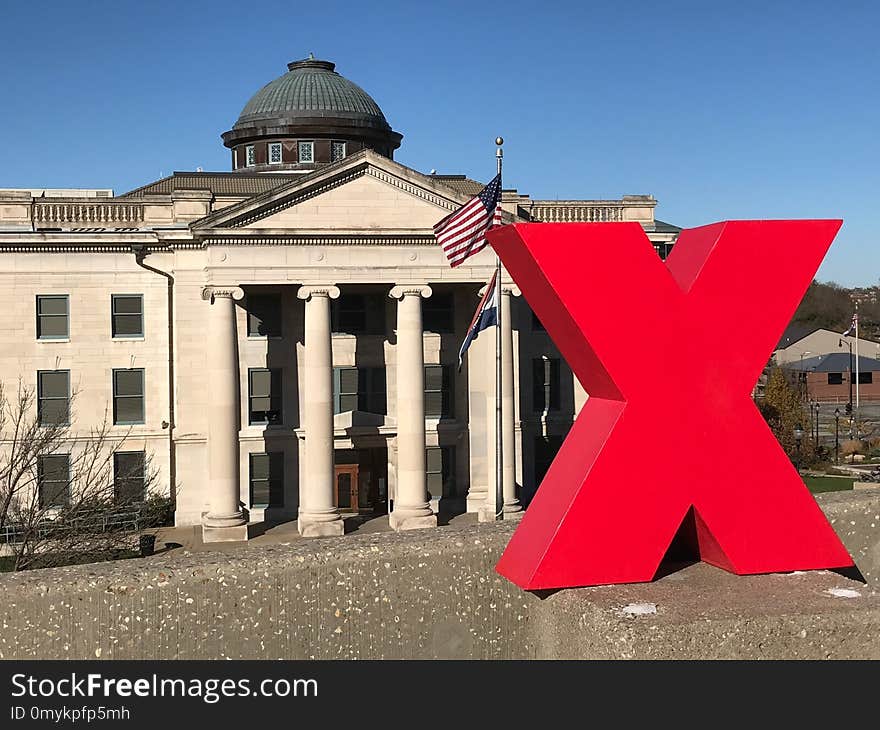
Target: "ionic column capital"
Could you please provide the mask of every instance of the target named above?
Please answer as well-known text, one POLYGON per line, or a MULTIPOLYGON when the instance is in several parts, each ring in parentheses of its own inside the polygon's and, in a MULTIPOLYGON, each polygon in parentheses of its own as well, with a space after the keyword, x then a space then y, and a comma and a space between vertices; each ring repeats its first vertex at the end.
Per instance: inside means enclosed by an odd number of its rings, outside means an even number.
POLYGON ((506 295, 518 297, 521 296, 522 292, 516 284, 512 282, 502 282, 501 289, 502 295, 506 295))
MULTIPOLYGON (((502 295, 514 296, 521 297, 521 291, 515 283, 511 282, 502 282, 501 287, 502 295)), ((486 284, 478 290, 478 296, 482 297, 486 290, 486 284)))
POLYGON ((240 300, 244 297, 244 293, 243 289, 237 286, 220 286, 210 285, 203 288, 201 294, 201 298, 206 301, 213 303, 216 298, 230 298, 233 300, 240 300))
POLYGON ((325 296, 331 299, 337 299, 340 295, 340 290, 336 285, 330 284, 322 284, 318 285, 304 285, 299 288, 297 295, 298 299, 308 300, 314 296, 325 296))
POLYGON ((413 296, 420 296, 423 298, 428 298, 433 294, 431 287, 426 284, 405 284, 394 286, 389 293, 389 297, 400 300, 408 295, 413 296))

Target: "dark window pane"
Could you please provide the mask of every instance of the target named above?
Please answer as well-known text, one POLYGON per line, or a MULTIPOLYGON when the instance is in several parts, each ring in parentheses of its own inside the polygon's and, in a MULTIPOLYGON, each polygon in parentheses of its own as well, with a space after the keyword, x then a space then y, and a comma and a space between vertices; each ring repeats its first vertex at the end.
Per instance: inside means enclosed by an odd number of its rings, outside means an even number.
POLYGON ((39 395, 43 398, 67 398, 69 395, 69 371, 43 371, 39 373, 39 395))
POLYGON ((340 412, 345 412, 358 410, 359 399, 357 393, 352 394, 340 394, 340 412))
POLYGON ((145 456, 144 451, 138 452, 118 452, 114 454, 114 491, 116 500, 120 502, 135 502, 142 501, 145 497, 145 456))
POLYGON ((361 409, 368 412, 383 415, 387 413, 386 385, 386 373, 384 368, 368 368, 365 372, 366 378, 365 395, 361 400, 361 409))
POLYGON ((38 313, 42 315, 66 315, 68 310, 68 298, 65 296, 38 296, 37 300, 38 304, 38 313))
POLYGON ((250 461, 250 471, 251 505, 256 506, 283 506, 283 452, 264 454, 251 454, 250 461))
POLYGON ((438 473, 442 472, 442 454, 440 448, 429 447, 426 451, 426 469, 428 473, 438 473))
POLYGON ((453 401, 453 378, 451 366, 430 365, 425 367, 425 417, 444 418, 452 417, 453 413, 452 405, 453 401))
POLYGON ((839 385, 843 383, 843 373, 828 373, 827 379, 828 385, 839 385))
POLYGON ((358 368, 344 368, 339 370, 339 387, 340 393, 344 395, 357 394, 358 390, 359 380, 358 368))
POLYGON ((443 377, 442 366, 429 365, 425 367, 425 386, 426 390, 441 390, 443 385, 443 377))
POLYGON ((249 295, 247 300, 248 318, 248 336, 267 336, 276 337, 281 336, 281 298, 279 294, 260 294, 258 295, 249 295))
POLYGON ((52 507, 61 507, 67 504, 69 500, 69 455, 48 455, 39 457, 38 464, 38 483, 40 504, 43 508, 52 507))
POLYGON ((859 372, 858 383, 860 384, 872 384, 872 372, 859 372))
POLYGON ((143 396, 143 370, 127 370, 114 370, 114 391, 116 396, 143 396))
POLYGON ((142 297, 138 295, 137 296, 113 295, 113 313, 118 314, 142 314, 142 297))
POLYGON ((143 325, 141 315, 133 315, 125 314, 123 315, 114 315, 113 322, 112 334, 114 337, 127 336, 143 336, 143 325))
POLYGON ((125 424, 142 423, 144 420, 144 406, 143 399, 139 397, 117 397, 114 402, 114 423, 119 424, 125 424))
POLYGON ((39 423, 43 425, 68 424, 69 420, 69 401, 65 399, 49 399, 47 400, 41 400, 39 404, 39 423))
POLYGON ((40 316, 38 319, 38 337, 66 337, 68 334, 68 321, 66 316, 56 316, 40 316))
POLYGON ((282 423, 282 388, 281 371, 277 369, 268 370, 262 369, 252 369, 249 374, 249 422, 253 424, 268 423, 282 423))
POLYGON ((267 370, 253 370, 251 373, 251 392, 253 397, 262 396, 269 396, 271 392, 271 371, 267 370))
POLYGON ((69 371, 41 371, 37 373, 38 421, 41 425, 56 425, 69 423, 69 411, 70 397, 69 386, 69 371))

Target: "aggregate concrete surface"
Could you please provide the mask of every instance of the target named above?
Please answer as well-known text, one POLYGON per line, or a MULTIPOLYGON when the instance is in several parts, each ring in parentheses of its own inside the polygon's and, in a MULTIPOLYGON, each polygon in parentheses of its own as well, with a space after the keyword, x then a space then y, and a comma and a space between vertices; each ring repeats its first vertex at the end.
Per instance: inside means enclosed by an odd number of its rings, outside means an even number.
POLYGON ((175 550, 148 558, 0 575, 0 658, 167 659, 388 658, 880 658, 880 489, 820 495, 818 500, 856 560, 867 584, 828 571, 738 577, 699 563, 671 573, 650 584, 606 586, 562 591, 543 597, 521 591, 494 572, 494 565, 517 523, 474 524, 400 533, 377 532, 212 551, 175 550))

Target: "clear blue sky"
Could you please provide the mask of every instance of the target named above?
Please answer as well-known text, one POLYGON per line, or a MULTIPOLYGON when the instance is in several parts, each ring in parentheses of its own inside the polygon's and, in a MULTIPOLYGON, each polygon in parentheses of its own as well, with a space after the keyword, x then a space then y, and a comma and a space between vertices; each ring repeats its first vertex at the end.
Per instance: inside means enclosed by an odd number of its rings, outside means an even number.
POLYGON ((505 186, 543 198, 601 198, 649 192, 659 199, 658 218, 686 227, 729 218, 842 217, 846 222, 819 275, 847 285, 877 284, 880 273, 880 230, 877 218, 880 171, 880 53, 877 43, 880 3, 868 1, 663 2, 631 0, 627 2, 340 2, 116 1, 3 3, 0 18, 0 125, 4 147, 0 187, 113 187, 118 194, 176 170, 229 170, 230 159, 219 138, 257 88, 286 71, 286 63, 313 52, 373 95, 404 140, 396 159, 418 170, 466 174, 484 181, 494 174, 494 136, 506 137, 505 186))

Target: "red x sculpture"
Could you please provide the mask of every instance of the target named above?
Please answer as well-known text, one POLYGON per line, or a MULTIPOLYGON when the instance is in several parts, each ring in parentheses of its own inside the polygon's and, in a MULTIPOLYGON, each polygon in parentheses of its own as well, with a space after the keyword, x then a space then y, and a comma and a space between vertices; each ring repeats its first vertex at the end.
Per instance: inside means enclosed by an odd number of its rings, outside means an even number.
POLYGON ((733 221, 682 231, 667 261, 661 261, 639 223, 517 224, 491 230, 488 239, 589 396, 497 566, 497 571, 524 589, 547 589, 652 580, 676 535, 704 561, 739 575, 852 566, 852 560, 752 401, 750 392, 842 223, 836 220, 798 221, 733 221))

